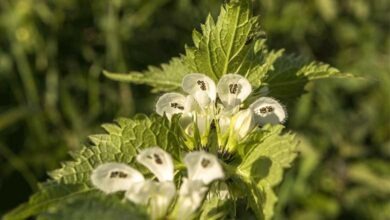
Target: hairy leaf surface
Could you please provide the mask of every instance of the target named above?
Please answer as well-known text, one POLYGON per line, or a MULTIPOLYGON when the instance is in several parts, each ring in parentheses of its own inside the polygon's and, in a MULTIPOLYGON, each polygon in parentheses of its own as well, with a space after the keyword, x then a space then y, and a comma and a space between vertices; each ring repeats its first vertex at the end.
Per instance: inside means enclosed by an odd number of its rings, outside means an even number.
POLYGON ((102 126, 107 132, 107 134, 92 135, 90 138, 93 146, 84 147, 79 151, 72 154, 73 160, 62 164, 62 168, 53 171, 49 174, 54 180, 68 184, 83 183, 89 183, 91 171, 100 164, 113 161, 127 163, 131 163, 137 153, 140 149, 157 145, 171 153, 175 157, 179 149, 182 145, 178 137, 179 131, 176 123, 170 123, 166 117, 162 117, 157 115, 153 115, 149 118, 143 115, 139 115, 134 119, 121 118, 116 121, 116 124, 106 124, 102 126))

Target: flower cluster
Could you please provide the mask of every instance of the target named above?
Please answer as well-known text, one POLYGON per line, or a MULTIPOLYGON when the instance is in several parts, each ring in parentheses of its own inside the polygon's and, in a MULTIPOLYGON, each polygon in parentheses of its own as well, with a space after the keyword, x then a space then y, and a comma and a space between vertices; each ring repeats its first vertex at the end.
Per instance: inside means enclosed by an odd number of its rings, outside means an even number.
POLYGON ((211 128, 215 126, 218 137, 218 143, 219 147, 226 151, 231 152, 235 150, 235 143, 241 140, 258 125, 273 124, 283 123, 286 119, 287 115, 285 108, 275 99, 268 97, 261 97, 249 105, 249 108, 243 108, 243 103, 252 92, 252 86, 246 78, 237 74, 227 74, 222 77, 216 86, 213 80, 204 74, 194 73, 184 76, 182 83, 182 89, 188 94, 187 96, 173 92, 162 95, 156 103, 156 112, 161 115, 166 115, 170 120, 174 114, 181 114, 180 118, 180 122, 186 134, 193 137, 199 135, 202 146, 206 146, 211 128))
POLYGON ((99 189, 108 194, 120 191, 125 191, 125 198, 136 204, 147 206, 152 219, 160 219, 170 213, 171 217, 177 219, 189 219, 194 212, 200 207, 208 189, 207 185, 215 180, 224 178, 224 172, 216 157, 211 154, 199 151, 190 152, 184 158, 184 163, 187 168, 188 178, 183 178, 179 192, 177 193, 174 181, 174 167, 172 159, 170 155, 159 147, 151 147, 141 151, 136 158, 138 162, 150 170, 156 177, 158 181, 147 179, 137 170, 125 164, 119 163, 106 163, 99 166, 93 170, 91 177, 92 184, 99 189), (172 211, 170 212, 176 193, 178 197, 172 211))

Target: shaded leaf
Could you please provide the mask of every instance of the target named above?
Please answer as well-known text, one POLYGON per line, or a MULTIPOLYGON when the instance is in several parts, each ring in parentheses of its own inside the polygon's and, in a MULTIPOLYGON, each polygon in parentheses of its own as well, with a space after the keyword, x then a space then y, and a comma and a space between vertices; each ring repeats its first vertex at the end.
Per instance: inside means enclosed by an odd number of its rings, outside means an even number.
POLYGON ((124 200, 115 195, 110 195, 108 196, 101 193, 97 193, 95 194, 90 194, 86 196, 66 200, 42 214, 38 216, 38 219, 43 220, 62 220, 74 219, 83 220, 94 219, 105 220, 109 220, 113 219, 118 220, 122 219, 125 220, 130 218, 136 220, 149 219, 142 207, 137 207, 132 203, 124 200))
POLYGON ((27 203, 21 205, 5 215, 2 219, 7 220, 25 219, 32 216, 36 215, 48 209, 52 206, 62 204, 65 200, 70 199, 82 198, 89 194, 97 193, 97 190, 90 189, 84 184, 66 185, 53 182, 49 182, 39 185, 39 191, 31 197, 27 203))
POLYGON ((205 200, 201 209, 200 208, 201 212, 199 219, 204 220, 208 220, 227 219, 235 217, 233 216, 229 216, 233 213, 230 212, 235 212, 235 210, 234 201, 227 199, 220 199, 216 196, 205 200))
POLYGON ((326 64, 315 62, 308 63, 300 57, 290 55, 288 56, 284 56, 276 61, 273 69, 270 73, 266 75, 264 81, 268 86, 269 92, 268 96, 270 96, 280 100, 283 104, 289 104, 295 102, 304 92, 304 87, 309 81, 327 78, 333 78, 352 77, 352 75, 347 73, 342 73, 337 69, 330 66, 326 64))

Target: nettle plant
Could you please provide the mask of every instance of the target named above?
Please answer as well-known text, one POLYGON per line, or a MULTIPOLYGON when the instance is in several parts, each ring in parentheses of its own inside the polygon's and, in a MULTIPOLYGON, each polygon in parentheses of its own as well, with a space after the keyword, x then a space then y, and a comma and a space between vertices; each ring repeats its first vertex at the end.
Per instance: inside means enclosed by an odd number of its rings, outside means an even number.
POLYGON ((283 50, 274 51, 267 49, 258 17, 252 15, 250 0, 233 0, 223 6, 216 22, 210 15, 199 31, 193 31, 193 46, 187 46, 184 54, 159 67, 152 67, 144 73, 132 72, 125 74, 104 72, 106 76, 115 80, 150 85, 154 92, 165 92, 156 103, 156 114, 117 119, 115 123, 101 125, 108 133, 90 136, 91 145, 82 147, 80 151, 70 153, 74 160, 63 163, 61 168, 50 172, 50 180, 40 185, 40 190, 27 202, 5 215, 5 219, 21 219, 32 217, 47 219, 209 219, 243 218, 271 219, 277 198, 274 187, 281 182, 284 170, 289 167, 297 155, 298 142, 291 132, 286 132, 282 123, 287 119, 287 112, 302 93, 308 81, 323 78, 348 76, 327 65, 314 62, 307 62, 300 57, 283 55, 283 50))

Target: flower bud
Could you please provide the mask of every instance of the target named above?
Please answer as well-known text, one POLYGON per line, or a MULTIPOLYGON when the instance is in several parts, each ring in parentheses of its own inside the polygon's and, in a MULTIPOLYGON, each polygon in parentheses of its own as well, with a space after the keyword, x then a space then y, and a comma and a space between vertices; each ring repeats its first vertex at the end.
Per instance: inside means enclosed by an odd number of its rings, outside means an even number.
POLYGON ((234 152, 236 148, 238 142, 243 139, 246 135, 252 131, 255 126, 255 120, 253 111, 250 109, 245 109, 247 110, 242 110, 237 113, 233 116, 232 121, 230 127, 229 138, 227 143, 225 147, 228 152, 234 152))
POLYGON ((231 119, 229 116, 221 115, 219 118, 218 122, 220 131, 220 134, 223 135, 227 133, 229 131, 231 119))
POLYGON ((237 135, 237 139, 240 140, 244 138, 248 133, 252 131, 252 130, 255 126, 254 114, 252 110, 251 109, 247 109, 245 110, 240 111, 234 116, 233 133, 237 135))

